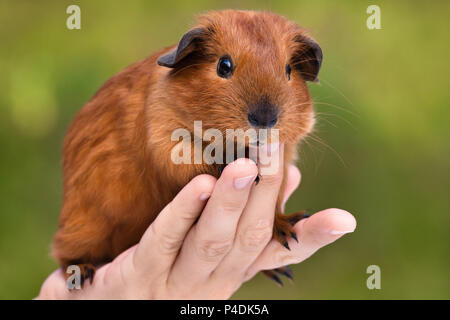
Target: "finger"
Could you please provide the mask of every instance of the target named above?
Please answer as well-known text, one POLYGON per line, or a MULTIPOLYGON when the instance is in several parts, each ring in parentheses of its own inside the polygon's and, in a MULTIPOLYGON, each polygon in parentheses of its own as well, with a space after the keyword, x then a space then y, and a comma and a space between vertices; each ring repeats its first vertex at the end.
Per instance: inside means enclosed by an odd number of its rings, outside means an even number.
POLYGON ((282 144, 275 152, 271 152, 274 161, 280 164, 277 169, 271 175, 267 174, 262 176, 258 185, 253 188, 250 194, 247 204, 239 222, 237 233, 232 249, 214 272, 214 278, 225 281, 229 281, 230 277, 236 277, 236 280, 242 281, 242 278, 247 269, 262 251, 268 243, 272 237, 274 216, 275 209, 281 184, 283 177, 283 168, 284 148, 282 144))
POLYGON ((45 281, 42 286, 38 297, 34 298, 37 300, 47 300, 66 299, 70 299, 68 294, 69 292, 66 281, 61 268, 59 268, 50 275, 45 281))
POLYGON ((174 282, 183 282, 185 286, 192 285, 197 282, 208 278, 210 274, 216 267, 223 257, 230 249, 234 239, 238 221, 247 202, 248 196, 257 174, 258 170, 256 164, 252 160, 243 158, 237 160, 225 168, 220 178, 217 182, 213 192, 198 222, 193 229, 189 232, 179 256, 173 268, 172 277, 174 282))
POLYGON ((146 274, 150 273, 156 277, 165 272, 169 271, 174 261, 189 230, 204 208, 206 201, 212 193, 216 180, 214 177, 207 175, 200 175, 191 180, 161 212, 146 231, 137 246, 133 256, 133 265, 138 274, 144 273, 146 274))
POLYGON ((337 209, 328 209, 317 213, 306 219, 302 220, 295 225, 294 229, 299 240, 298 245, 294 240, 289 244, 291 251, 286 250, 281 244, 274 240, 271 241, 247 272, 246 279, 250 279, 259 271, 273 269, 292 264, 298 263, 306 259, 322 247, 335 241, 347 233, 353 232, 356 227, 356 220, 351 214, 343 210, 337 209))
POLYGON ((288 172, 286 173, 287 177, 284 196, 283 195, 282 209, 284 213, 284 211, 285 205, 287 201, 292 194, 298 187, 300 183, 301 179, 301 174, 298 168, 294 165, 289 165, 287 169, 288 172))

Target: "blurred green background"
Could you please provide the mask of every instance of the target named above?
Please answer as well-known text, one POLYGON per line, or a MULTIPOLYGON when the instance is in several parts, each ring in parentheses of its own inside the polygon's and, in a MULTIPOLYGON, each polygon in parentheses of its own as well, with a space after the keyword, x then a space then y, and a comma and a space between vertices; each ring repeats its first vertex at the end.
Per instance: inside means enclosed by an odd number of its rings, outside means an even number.
POLYGON ((294 268, 297 281, 280 289, 260 275, 246 284, 235 294, 234 298, 307 299, 327 298, 332 299, 450 298, 449 122, 450 118, 449 59, 450 2, 446 1, 423 2, 413 1, 236 1, 74 1, 2 1, 0 8, 0 298, 34 298, 44 279, 57 265, 49 256, 49 244, 56 229, 62 195, 61 170, 61 148, 65 131, 74 115, 106 80, 126 66, 160 48, 175 43, 191 25, 195 14, 212 9, 236 8, 243 9, 267 9, 286 16, 308 29, 321 44, 325 56, 321 74, 321 85, 310 84, 318 115, 317 135, 322 142, 310 139, 303 146, 299 163, 303 176, 302 184, 288 203, 287 212, 305 208, 316 211, 330 207, 344 208, 356 216, 358 223, 356 230, 294 268), (72 4, 81 6, 82 30, 66 29, 66 7, 72 4), (368 30, 366 8, 370 3, 381 6, 381 30, 368 30), (366 268, 373 264, 381 266, 381 290, 368 290, 366 268))

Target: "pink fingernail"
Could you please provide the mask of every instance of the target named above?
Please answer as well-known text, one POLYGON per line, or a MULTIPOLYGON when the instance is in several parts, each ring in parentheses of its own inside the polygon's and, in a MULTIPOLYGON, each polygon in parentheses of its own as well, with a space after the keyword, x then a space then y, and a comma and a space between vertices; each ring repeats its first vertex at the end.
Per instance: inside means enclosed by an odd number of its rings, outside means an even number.
POLYGON ((249 185, 249 183, 253 181, 254 180, 256 176, 254 175, 249 175, 251 176, 241 177, 243 178, 238 178, 234 180, 234 184, 235 188, 239 190, 244 188, 249 185))
POLYGON ((341 231, 337 230, 332 230, 329 232, 333 235, 340 235, 350 233, 352 233, 354 230, 341 231))
POLYGON ((210 193, 202 193, 200 196, 200 200, 205 201, 203 200, 207 200, 211 195, 210 193))

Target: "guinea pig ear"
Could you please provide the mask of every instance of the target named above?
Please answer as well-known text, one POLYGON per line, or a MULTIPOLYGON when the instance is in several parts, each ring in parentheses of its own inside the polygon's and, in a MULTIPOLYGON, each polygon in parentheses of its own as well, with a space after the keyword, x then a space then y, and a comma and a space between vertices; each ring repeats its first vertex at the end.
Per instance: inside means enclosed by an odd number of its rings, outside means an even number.
POLYGON ((195 28, 184 34, 176 48, 170 52, 160 57, 159 57, 157 61, 158 65, 167 67, 171 68, 175 68, 178 63, 184 58, 197 49, 202 39, 202 36, 206 34, 206 30, 202 28, 195 28))
POLYGON ((308 81, 318 82, 318 74, 320 70, 322 62, 323 56, 320 46, 311 38, 301 35, 295 37, 294 41, 298 43, 299 45, 297 52, 294 55, 291 62, 293 67, 299 71, 304 79, 308 81))

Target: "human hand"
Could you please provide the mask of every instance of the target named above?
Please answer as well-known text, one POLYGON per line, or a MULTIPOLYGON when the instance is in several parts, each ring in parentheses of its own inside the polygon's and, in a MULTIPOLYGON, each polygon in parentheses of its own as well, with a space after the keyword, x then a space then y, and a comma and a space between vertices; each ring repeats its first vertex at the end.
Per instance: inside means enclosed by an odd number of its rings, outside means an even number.
MULTIPOLYGON (((352 215, 339 209, 327 209, 297 223, 295 229, 299 242, 289 243, 290 251, 277 242, 271 239, 275 205, 283 174, 281 167, 276 174, 263 178, 255 189, 253 182, 257 174, 257 166, 250 159, 239 159, 227 166, 218 180, 208 175, 197 176, 179 192, 172 202, 166 206, 147 230, 138 244, 128 249, 111 262, 98 269, 92 284, 85 283, 82 290, 68 290, 62 270, 54 271, 43 284, 38 299, 227 299, 246 281, 252 278, 257 272, 303 261, 319 249, 355 229, 356 221, 352 215)), ((287 174, 288 178, 284 199, 288 198, 300 183, 300 172, 292 165, 287 174)))

